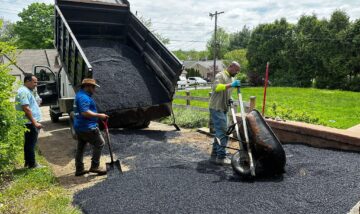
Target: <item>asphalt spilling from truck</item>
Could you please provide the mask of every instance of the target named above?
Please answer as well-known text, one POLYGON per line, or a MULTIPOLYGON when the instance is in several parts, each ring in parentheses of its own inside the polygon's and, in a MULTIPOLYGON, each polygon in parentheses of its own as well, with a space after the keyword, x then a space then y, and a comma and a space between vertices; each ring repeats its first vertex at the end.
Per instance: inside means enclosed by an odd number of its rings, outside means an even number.
POLYGON ((94 95, 94 98, 100 111, 105 112, 123 109, 151 106, 157 104, 165 103, 170 101, 169 96, 157 77, 153 71, 147 67, 140 54, 130 47, 114 40, 91 39, 93 40, 81 40, 80 43, 90 63, 93 67, 93 78, 97 80, 98 84, 101 86, 94 95))
POLYGON ((124 130, 120 131, 112 131, 111 136, 115 153, 122 163, 131 166, 129 171, 121 175, 110 178, 92 187, 79 192, 74 197, 74 203, 79 206, 85 213, 345 213, 360 200, 360 167, 359 153, 344 152, 314 148, 302 145, 284 145, 287 158, 286 173, 281 176, 266 178, 258 178, 252 181, 241 180, 233 171, 231 167, 224 167, 211 164, 208 160, 209 156, 195 145, 187 143, 187 139, 183 139, 184 143, 170 143, 171 139, 179 138, 181 133, 172 131, 131 130, 124 130))

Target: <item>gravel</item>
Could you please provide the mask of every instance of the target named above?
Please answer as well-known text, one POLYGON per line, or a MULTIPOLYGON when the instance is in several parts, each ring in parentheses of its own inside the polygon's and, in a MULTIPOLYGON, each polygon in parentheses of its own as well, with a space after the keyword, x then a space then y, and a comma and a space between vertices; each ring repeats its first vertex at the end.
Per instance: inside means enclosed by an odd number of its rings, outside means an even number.
POLYGON ((105 112, 131 108, 145 107, 170 102, 169 96, 166 91, 157 78, 154 72, 146 66, 143 60, 143 57, 130 47, 113 40, 82 40, 80 43, 90 63, 93 67, 93 77, 101 87, 97 89, 94 98, 100 111, 105 112))
POLYGON ((121 160, 123 164, 130 165, 131 170, 121 175, 108 179, 88 189, 78 192, 74 197, 74 203, 80 206, 85 213, 345 213, 360 200, 359 169, 359 154, 314 148, 301 145, 284 145, 287 158, 286 172, 282 177, 260 178, 250 182, 241 180, 235 175, 230 167, 222 167, 211 164, 207 161, 208 156, 192 144, 172 144, 167 141, 180 136, 178 132, 141 130, 137 131, 126 130, 116 132, 112 131, 112 140, 115 152, 121 160))

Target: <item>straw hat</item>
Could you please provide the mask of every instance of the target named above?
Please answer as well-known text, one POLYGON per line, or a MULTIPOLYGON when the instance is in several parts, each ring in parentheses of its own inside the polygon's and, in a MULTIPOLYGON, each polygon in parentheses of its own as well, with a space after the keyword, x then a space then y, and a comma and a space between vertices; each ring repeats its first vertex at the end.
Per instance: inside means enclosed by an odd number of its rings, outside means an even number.
POLYGON ((85 84, 89 85, 93 85, 97 87, 101 87, 97 84, 96 83, 95 79, 87 78, 86 78, 82 80, 82 84, 80 85, 85 85, 85 84))

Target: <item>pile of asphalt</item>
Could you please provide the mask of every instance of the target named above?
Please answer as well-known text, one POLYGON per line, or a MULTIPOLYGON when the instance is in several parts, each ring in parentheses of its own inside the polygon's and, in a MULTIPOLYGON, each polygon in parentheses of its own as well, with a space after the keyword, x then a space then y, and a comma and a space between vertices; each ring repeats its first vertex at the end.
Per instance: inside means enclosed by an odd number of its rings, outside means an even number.
POLYGON ((172 144, 167 141, 179 135, 175 132, 146 131, 148 130, 136 131, 129 130, 111 134, 116 155, 120 158, 122 163, 130 166, 131 170, 121 175, 107 179, 103 182, 77 193, 74 197, 74 203, 80 207, 86 213, 345 213, 360 200, 359 165, 360 167, 359 153, 352 153, 313 148, 301 145, 284 145, 287 156, 286 172, 282 177, 258 178, 250 182, 242 180, 234 174, 231 168, 214 165, 208 162, 208 155, 198 150, 195 145, 185 143, 181 144, 172 144))
POLYGON ((81 40, 80 43, 90 63, 93 67, 93 77, 101 87, 98 88, 94 98, 100 111, 105 112, 121 109, 144 107, 151 106, 157 104, 165 103, 170 101, 169 96, 157 77, 153 71, 147 67, 140 54, 130 47, 113 40, 81 40))

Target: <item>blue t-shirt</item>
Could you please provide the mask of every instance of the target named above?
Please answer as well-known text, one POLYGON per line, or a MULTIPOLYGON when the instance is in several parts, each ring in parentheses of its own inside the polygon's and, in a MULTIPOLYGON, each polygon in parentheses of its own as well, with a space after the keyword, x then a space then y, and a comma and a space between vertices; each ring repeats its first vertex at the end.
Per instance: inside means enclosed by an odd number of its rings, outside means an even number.
POLYGON ((90 118, 85 117, 80 113, 90 111, 97 113, 96 105, 94 101, 91 97, 91 95, 83 90, 81 90, 75 95, 74 108, 75 115, 74 122, 74 127, 75 131, 80 132, 88 131, 96 129, 98 125, 98 118, 94 117, 90 118))
MULTIPOLYGON (((41 112, 38 103, 37 103, 32 91, 25 86, 21 86, 18 90, 15 98, 16 104, 16 110, 21 111, 23 111, 22 106, 27 105, 28 105, 32 113, 33 118, 38 122, 41 120, 41 112)), ((25 115, 24 117, 27 122, 25 123, 31 123, 31 122, 25 115)))

